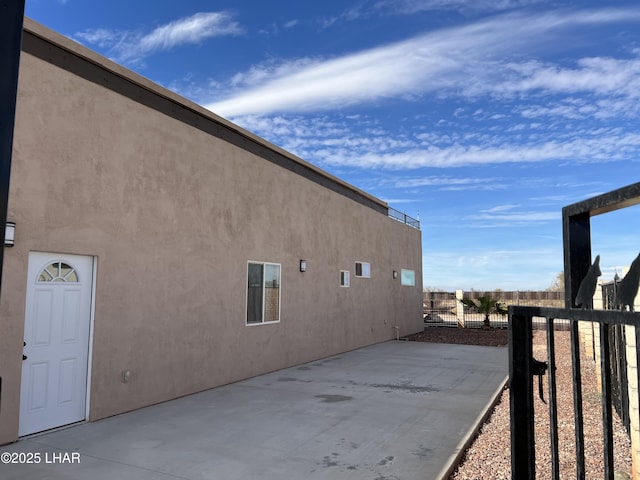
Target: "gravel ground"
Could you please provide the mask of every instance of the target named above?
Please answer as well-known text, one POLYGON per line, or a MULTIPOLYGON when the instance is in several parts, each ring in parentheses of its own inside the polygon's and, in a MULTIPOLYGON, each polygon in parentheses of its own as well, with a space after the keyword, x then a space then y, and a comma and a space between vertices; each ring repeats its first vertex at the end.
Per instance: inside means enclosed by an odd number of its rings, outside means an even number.
POLYGON ((436 343, 465 344, 489 346, 500 346, 508 344, 508 331, 505 329, 481 329, 467 328, 445 327, 427 327, 424 331, 405 337, 409 340, 436 343))
MULTIPOLYGON (((492 480, 511 479, 510 446, 509 391, 505 390, 491 415, 466 453, 457 469, 449 480, 492 480)), ((576 478, 573 402, 569 332, 559 331, 555 334, 556 348, 556 369, 560 457, 560 478, 576 478)), ((586 479, 603 478, 602 417, 600 401, 595 374, 595 362, 582 354, 583 378, 583 400, 586 464, 586 479)), ((424 332, 408 339, 419 341, 432 341, 452 343, 468 343, 480 345, 506 345, 506 330, 480 330, 445 328, 428 328, 424 332)), ((536 479, 547 479, 551 477, 548 406, 536 396, 535 401, 536 439, 536 479)), ((623 426, 614 412, 614 448, 616 479, 628 479, 631 471, 630 442, 623 426)), ((546 333, 538 330, 534 335, 534 357, 540 360, 546 360, 546 333)), ((547 376, 544 376, 545 399, 548 399, 547 376)))

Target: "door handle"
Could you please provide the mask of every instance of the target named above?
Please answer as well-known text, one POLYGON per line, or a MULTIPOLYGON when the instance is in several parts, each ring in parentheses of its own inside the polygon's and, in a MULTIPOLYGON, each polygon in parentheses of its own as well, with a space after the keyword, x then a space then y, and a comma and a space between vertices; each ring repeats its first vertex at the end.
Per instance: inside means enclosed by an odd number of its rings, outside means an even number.
MULTIPOLYGON (((23 361, 27 359, 28 358, 27 356, 23 354, 22 359, 23 361)), ((23 341, 23 347, 26 347, 26 341, 23 341)))
POLYGON ((543 380, 542 378, 545 374, 548 368, 548 362, 539 361, 532 357, 531 370, 531 376, 538 376, 538 383, 539 397, 542 402, 546 404, 544 397, 543 388, 543 380))
POLYGON ((23 354, 22 359, 23 361, 27 359, 28 357, 27 356, 23 354))

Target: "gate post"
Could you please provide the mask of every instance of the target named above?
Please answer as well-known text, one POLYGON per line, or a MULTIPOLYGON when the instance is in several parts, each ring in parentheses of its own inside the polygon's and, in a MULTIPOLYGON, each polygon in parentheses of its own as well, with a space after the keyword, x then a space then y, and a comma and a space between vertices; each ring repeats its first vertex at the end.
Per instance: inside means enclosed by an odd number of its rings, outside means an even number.
POLYGON ((458 325, 464 327, 465 325, 465 316, 464 309, 465 307, 462 301, 464 294, 463 290, 455 290, 456 306, 456 314, 458 325))
MULTIPOLYGON (((16 107, 18 82, 18 75, 22 41, 25 0, 2 0, 0 4, 0 57, 4 69, 0 77, 0 230, 3 240, 7 215, 13 146, 14 127, 16 107)), ((0 246, 0 283, 2 278, 2 269, 4 257, 4 246, 0 246)))
POLYGON ((513 306, 509 306, 509 374, 511 433, 511 456, 512 480, 533 480, 535 476, 535 454, 533 384, 531 368, 532 354, 532 317, 513 314, 513 306))

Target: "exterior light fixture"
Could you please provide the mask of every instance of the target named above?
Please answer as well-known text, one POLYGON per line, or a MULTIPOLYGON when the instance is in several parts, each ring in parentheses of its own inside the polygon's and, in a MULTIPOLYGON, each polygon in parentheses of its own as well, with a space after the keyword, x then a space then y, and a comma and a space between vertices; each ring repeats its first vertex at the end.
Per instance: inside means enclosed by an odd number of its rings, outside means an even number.
POLYGON ((305 272, 307 268, 307 261, 303 259, 301 259, 299 265, 300 272, 305 272))
POLYGON ((398 272, 395 270, 393 270, 393 279, 397 279, 398 275, 398 272))
POLYGON ((4 246, 7 247, 12 247, 14 246, 15 236, 15 226, 16 226, 15 222, 11 222, 7 221, 5 227, 5 233, 4 246))

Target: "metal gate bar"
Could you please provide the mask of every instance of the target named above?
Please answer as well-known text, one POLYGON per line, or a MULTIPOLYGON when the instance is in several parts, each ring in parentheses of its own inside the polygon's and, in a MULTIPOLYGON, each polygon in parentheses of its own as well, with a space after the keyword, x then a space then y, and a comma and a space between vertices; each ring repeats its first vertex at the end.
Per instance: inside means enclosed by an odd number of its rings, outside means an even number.
POLYGON ((509 358, 511 429, 511 438, 512 478, 531 479, 535 478, 535 444, 533 416, 533 386, 531 376, 532 344, 532 318, 512 312, 513 307, 510 307, 509 320, 509 358))
POLYGON ((572 374, 573 382, 574 413, 576 451, 576 464, 577 474, 576 478, 579 480, 585 480, 585 456, 584 439, 583 416, 582 389, 580 351, 578 325, 578 320, 572 320, 570 325, 571 331, 572 374))
POLYGON ((554 318, 547 318, 547 343, 549 384, 548 382, 549 400, 550 432, 551 442, 552 466, 552 480, 559 480, 559 453, 558 430, 557 405, 556 378, 555 371, 556 371, 555 350, 554 318))
POLYGON ((600 326, 600 340, 602 405, 603 429, 604 453, 605 480, 614 480, 613 448, 613 436, 612 397, 610 353, 609 325, 602 323, 600 326))

